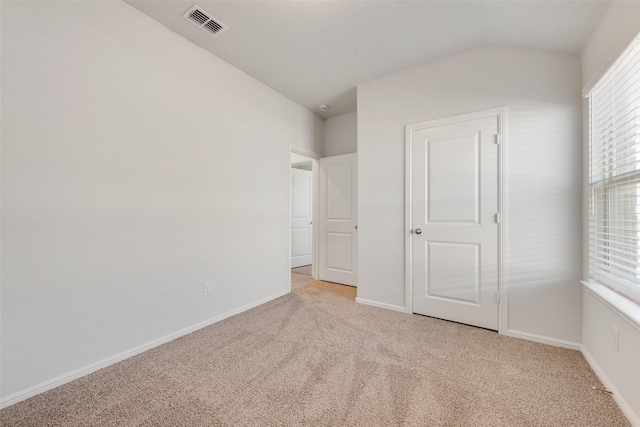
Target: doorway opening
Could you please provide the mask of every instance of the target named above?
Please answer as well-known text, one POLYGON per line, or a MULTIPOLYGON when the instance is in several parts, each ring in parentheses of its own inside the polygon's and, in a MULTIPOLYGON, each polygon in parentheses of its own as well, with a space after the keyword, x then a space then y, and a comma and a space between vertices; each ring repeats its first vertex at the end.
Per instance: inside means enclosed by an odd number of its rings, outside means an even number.
POLYGON ((290 253, 291 289, 302 287, 312 282, 315 276, 317 253, 317 228, 315 224, 318 204, 316 192, 317 180, 317 159, 291 148, 290 157, 290 189, 289 193, 290 237, 290 253))

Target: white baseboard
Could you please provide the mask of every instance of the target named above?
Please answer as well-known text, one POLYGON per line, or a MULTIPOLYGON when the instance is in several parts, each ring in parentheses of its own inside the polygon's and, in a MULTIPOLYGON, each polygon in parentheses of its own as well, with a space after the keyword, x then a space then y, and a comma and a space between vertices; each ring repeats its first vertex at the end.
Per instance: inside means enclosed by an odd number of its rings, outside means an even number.
POLYGON ((402 306, 400 306, 384 303, 379 302, 360 298, 356 298, 356 303, 366 305, 372 306, 385 309, 396 311, 408 314, 411 314, 410 310, 402 306))
POLYGON ((595 360, 584 346, 581 346, 581 352, 588 363, 605 387, 607 389, 612 392, 612 396, 622 411, 623 413, 634 427, 640 427, 640 414, 635 414, 633 410, 630 406, 617 390, 613 384, 606 375, 595 360))
POLYGON ((36 385, 12 394, 4 398, 0 402, 0 409, 10 406, 19 402, 77 379, 136 355, 186 335, 235 315, 256 307, 270 301, 290 293, 288 289, 230 311, 194 325, 164 336, 152 341, 117 354, 68 373, 59 376, 36 385))
POLYGON ((536 342, 553 346, 576 350, 581 351, 581 344, 573 342, 561 340, 534 334, 508 329, 503 335, 512 337, 536 342))

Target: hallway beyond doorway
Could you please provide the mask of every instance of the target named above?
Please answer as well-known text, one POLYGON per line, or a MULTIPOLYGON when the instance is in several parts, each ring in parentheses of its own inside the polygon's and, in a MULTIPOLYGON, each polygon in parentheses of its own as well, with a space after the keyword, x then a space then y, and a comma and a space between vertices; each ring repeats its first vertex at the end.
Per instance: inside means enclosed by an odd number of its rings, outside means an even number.
POLYGON ((313 279, 311 275, 311 265, 306 265, 308 266, 304 266, 291 269, 291 286, 292 290, 305 286, 311 283, 313 279))

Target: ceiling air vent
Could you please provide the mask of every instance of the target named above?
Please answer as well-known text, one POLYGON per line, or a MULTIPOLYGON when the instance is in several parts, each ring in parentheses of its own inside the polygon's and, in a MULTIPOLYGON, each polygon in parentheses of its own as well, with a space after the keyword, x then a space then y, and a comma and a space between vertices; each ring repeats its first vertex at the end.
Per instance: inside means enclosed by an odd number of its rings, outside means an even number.
POLYGON ((201 28, 202 30, 207 32, 215 37, 229 28, 216 19, 197 5, 193 5, 183 16, 184 18, 201 28))

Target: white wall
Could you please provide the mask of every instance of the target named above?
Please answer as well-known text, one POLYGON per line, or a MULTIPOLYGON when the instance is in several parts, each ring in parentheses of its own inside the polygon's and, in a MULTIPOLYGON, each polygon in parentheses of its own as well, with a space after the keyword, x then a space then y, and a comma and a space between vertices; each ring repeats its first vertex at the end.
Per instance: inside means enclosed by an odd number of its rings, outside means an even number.
POLYGON ((312 164, 310 163, 306 164, 300 164, 292 165, 291 167, 294 169, 298 169, 303 170, 312 171, 312 164))
POLYGON ((577 347, 581 337, 581 215, 582 155, 581 132, 580 64, 578 56, 498 48, 482 48, 433 62, 358 86, 359 226, 359 298, 403 309, 406 303, 404 272, 404 242, 409 233, 405 226, 405 146, 404 125, 501 106, 508 106, 508 138, 507 273, 504 280, 508 286, 508 330, 514 334, 523 334, 577 347))
MULTIPOLYGON (((616 297, 605 289, 601 290, 602 296, 596 297, 593 291, 585 288, 584 295, 582 345, 584 353, 591 365, 608 387, 616 390, 615 397, 629 418, 640 427, 640 370, 637 363, 640 358, 640 315, 636 314, 635 323, 630 321, 616 310, 612 308, 612 301, 606 299, 607 295, 616 297), (611 335, 613 325, 619 330, 619 350, 615 351, 611 345, 611 335)), ((630 43, 640 31, 640 2, 614 2, 600 22, 584 50, 581 58, 583 82, 586 90, 590 89, 630 43)), ((583 254, 584 265, 588 267, 588 228, 585 222, 583 238, 585 242, 583 254)), ((584 158, 584 188, 588 190, 588 156, 584 158)), ((589 192, 585 190, 585 200, 584 211, 586 212, 589 192)), ((584 147, 588 147, 588 132, 584 133, 584 147)), ((640 307, 636 304, 632 308, 636 313, 640 312, 640 307)), ((588 121, 587 109, 585 108, 584 120, 586 125, 588 121)), ((584 268, 584 278, 588 278, 588 269, 584 268)))
POLYGON ((614 397, 623 411, 635 426, 640 426, 640 370, 637 365, 640 358, 640 310, 636 304, 633 308, 628 300, 618 306, 631 310, 626 311, 629 317, 621 315, 620 311, 614 309, 615 303, 625 299, 606 288, 597 286, 592 289, 584 287, 583 334, 582 341, 583 353, 594 370, 603 382, 606 388, 614 392, 614 397), (612 334, 614 326, 618 331, 618 349, 614 348, 612 344, 612 334))
POLYGON ((329 118, 324 121, 324 156, 334 156, 355 153, 357 152, 357 112, 352 112, 329 118))
POLYGON ((2 2, 1 36, 2 150, 1 395, 5 403, 72 373, 184 329, 289 291, 288 215, 289 143, 322 154, 322 122, 317 116, 121 2, 2 2), (213 282, 213 296, 202 298, 202 284, 213 282))

